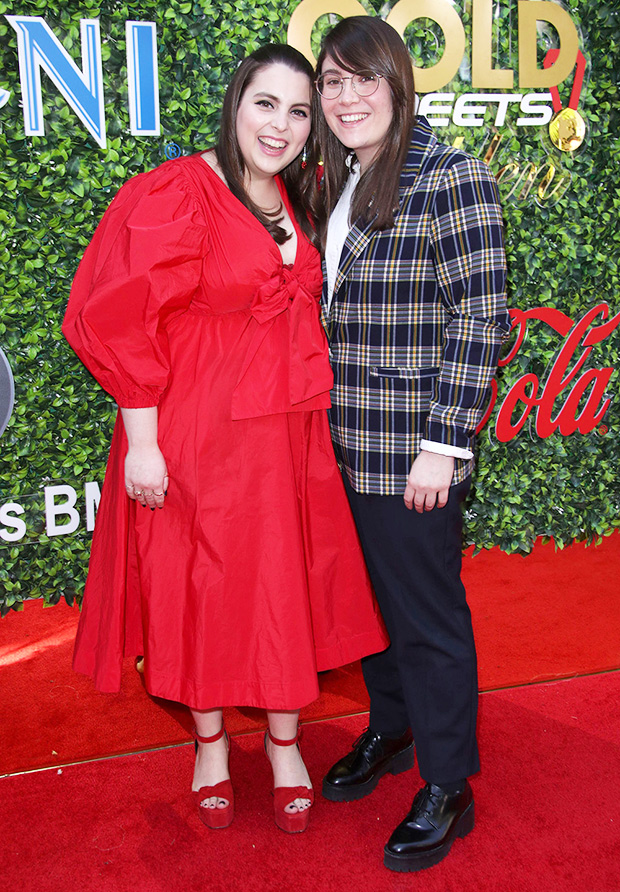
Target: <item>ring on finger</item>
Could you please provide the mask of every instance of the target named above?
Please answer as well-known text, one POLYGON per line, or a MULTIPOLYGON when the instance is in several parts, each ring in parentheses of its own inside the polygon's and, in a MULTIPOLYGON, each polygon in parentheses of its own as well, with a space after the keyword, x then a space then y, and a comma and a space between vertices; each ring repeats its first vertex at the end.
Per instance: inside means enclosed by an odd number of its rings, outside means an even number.
POLYGON ((162 496, 165 494, 162 492, 157 492, 153 491, 153 495, 156 496, 162 496))
POLYGON ((134 490, 135 495, 137 496, 141 496, 144 494, 143 491, 139 490, 134 490))

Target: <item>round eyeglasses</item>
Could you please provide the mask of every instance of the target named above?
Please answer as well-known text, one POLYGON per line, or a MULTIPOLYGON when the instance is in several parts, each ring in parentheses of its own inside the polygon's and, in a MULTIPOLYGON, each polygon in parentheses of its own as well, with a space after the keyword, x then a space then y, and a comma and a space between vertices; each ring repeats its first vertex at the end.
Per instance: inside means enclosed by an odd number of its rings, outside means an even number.
POLYGON ((345 77, 330 73, 319 76, 315 82, 317 90, 322 97, 328 100, 336 98, 340 96, 344 88, 344 82, 350 79, 352 88, 358 96, 365 97, 372 95, 377 91, 382 75, 369 70, 364 70, 345 77))

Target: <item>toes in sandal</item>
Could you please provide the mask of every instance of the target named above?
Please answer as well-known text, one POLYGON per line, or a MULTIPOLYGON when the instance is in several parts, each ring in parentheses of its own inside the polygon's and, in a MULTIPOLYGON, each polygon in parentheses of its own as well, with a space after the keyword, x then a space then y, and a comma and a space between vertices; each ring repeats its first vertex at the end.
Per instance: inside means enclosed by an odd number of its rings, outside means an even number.
MULTIPOLYGON (((222 829, 227 827, 232 823, 234 816, 234 793, 231 780, 227 779, 212 786, 205 786, 192 793, 200 817, 204 824, 212 829, 222 829), (202 803, 211 798, 224 799, 228 802, 224 807, 210 807, 202 803)), ((194 729, 195 747, 197 752, 199 743, 214 743, 225 735, 228 748, 230 750, 230 742, 223 725, 221 730, 216 734, 210 737, 200 737, 194 729)))
MULTIPOLYGON (((295 787, 274 787, 274 812, 275 822, 278 828, 289 833, 296 833, 305 831, 309 822, 310 808, 314 802, 314 790, 305 786, 297 786, 295 787), (286 807, 293 803, 297 798, 310 800, 310 806, 300 811, 293 813, 286 811, 286 807)), ((275 746, 288 746, 297 745, 298 749, 301 732, 299 726, 296 736, 289 740, 282 740, 274 737, 268 729, 265 733, 265 749, 268 738, 275 746)))

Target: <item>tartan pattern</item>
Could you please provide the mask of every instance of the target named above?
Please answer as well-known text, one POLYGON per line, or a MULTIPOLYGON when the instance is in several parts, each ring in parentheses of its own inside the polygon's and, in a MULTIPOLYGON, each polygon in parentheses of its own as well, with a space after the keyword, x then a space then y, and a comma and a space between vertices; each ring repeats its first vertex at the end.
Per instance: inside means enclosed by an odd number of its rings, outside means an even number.
MULTIPOLYGON (((323 320, 327 332, 335 380, 330 421, 336 452, 356 492, 390 495, 401 494, 423 438, 472 450, 475 429, 483 414, 503 338, 511 325, 505 303, 506 271, 501 208, 496 183, 486 165, 463 152, 439 143, 425 120, 420 118, 414 128, 411 146, 401 175, 399 208, 393 229, 372 233, 367 226, 353 226, 343 247, 329 315, 326 311, 326 287, 323 293, 323 320)), ((472 461, 455 460, 454 484, 471 474, 472 461)))

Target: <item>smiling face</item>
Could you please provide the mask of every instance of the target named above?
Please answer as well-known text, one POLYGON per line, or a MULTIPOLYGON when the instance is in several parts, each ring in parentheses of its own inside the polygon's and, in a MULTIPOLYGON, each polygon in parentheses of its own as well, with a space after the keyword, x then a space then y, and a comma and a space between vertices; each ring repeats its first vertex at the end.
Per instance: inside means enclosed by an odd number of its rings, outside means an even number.
MULTIPOLYGON (((351 79, 345 80, 341 94, 336 99, 326 99, 321 96, 321 106, 328 126, 343 145, 356 153, 362 172, 367 168, 379 151, 387 135, 393 116, 393 108, 391 91, 386 79, 382 77, 376 92, 369 96, 361 97, 354 91, 351 79)), ((321 69, 322 76, 332 74, 345 78, 350 78, 352 72, 338 66, 329 53, 324 59, 321 69)))
POLYGON ((294 70, 282 63, 273 63, 259 70, 245 91, 239 102, 236 118, 236 136, 243 158, 248 182, 270 178, 285 168, 302 150, 309 136, 311 125, 311 81, 305 74, 294 70))

